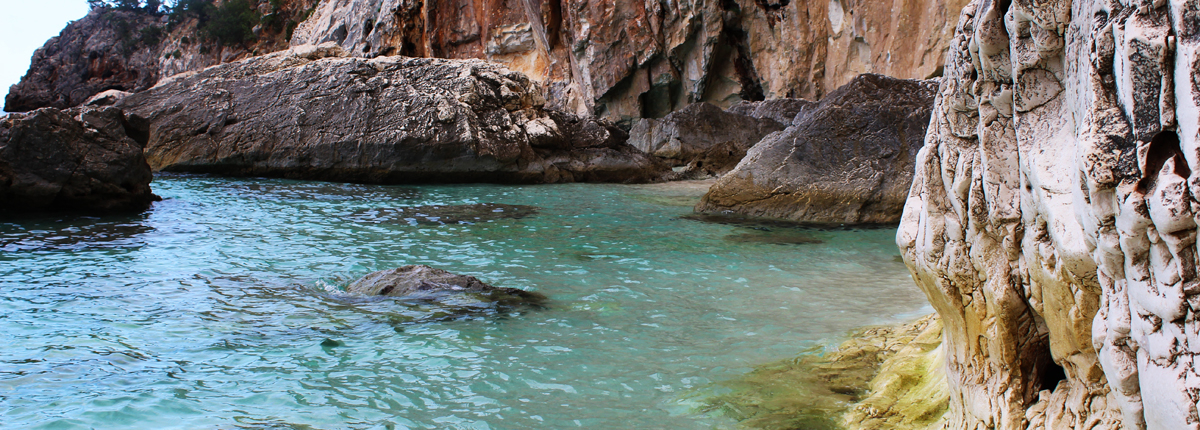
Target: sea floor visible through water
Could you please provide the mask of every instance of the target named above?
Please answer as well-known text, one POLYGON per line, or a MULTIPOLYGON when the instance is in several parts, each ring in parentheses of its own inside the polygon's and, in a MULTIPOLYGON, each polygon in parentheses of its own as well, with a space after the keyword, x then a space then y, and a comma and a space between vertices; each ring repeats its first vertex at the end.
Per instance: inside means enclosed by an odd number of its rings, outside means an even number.
POLYGON ((893 229, 827 229, 723 224, 684 219, 705 189, 703 182, 644 185, 573 184, 526 186, 474 185, 385 186, 180 175, 157 177, 152 187, 164 200, 142 215, 109 217, 47 216, 0 220, 0 428, 164 428, 197 429, 261 428, 598 429, 683 429, 736 428, 731 417, 702 412, 694 399, 696 391, 815 347, 834 345, 855 327, 899 322, 931 311, 897 255, 893 229), (533 290, 550 297, 544 307, 498 308, 457 317, 433 305, 345 294, 341 289, 363 274, 410 264, 423 264, 477 277, 493 285, 533 290))

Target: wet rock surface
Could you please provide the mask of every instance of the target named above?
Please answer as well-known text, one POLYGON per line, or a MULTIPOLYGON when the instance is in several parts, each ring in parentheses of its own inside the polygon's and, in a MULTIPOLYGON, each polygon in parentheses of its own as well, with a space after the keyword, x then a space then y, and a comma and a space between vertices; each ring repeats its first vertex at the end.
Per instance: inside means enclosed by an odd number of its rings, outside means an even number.
MULTIPOLYGON (((683 176, 699 176, 723 174, 732 169, 745 156, 746 151, 768 134, 785 129, 783 124, 768 117, 757 117, 746 114, 731 113, 709 103, 695 103, 660 119, 643 119, 638 121, 630 131, 629 143, 637 149, 665 160, 672 165, 684 167, 683 176)), ((754 109, 744 109, 750 113, 754 113, 754 109)))
POLYGON ((540 91, 522 74, 479 60, 442 60, 404 57, 348 58, 340 48, 328 43, 321 46, 297 46, 289 50, 174 77, 149 90, 123 98, 116 106, 125 110, 137 132, 147 136, 146 155, 152 167, 159 170, 372 183, 455 182, 533 183, 582 181, 643 182, 662 180, 670 171, 665 165, 625 144, 625 133, 608 123, 544 109, 540 91))
POLYGON ((159 198, 150 189, 151 171, 143 154, 141 144, 127 136, 122 113, 113 107, 100 108, 78 108, 65 111, 52 108, 47 108, 24 114, 13 114, 0 119, 0 214, 8 213, 47 211, 72 211, 94 213, 142 211, 159 198))
POLYGON ((1195 429, 1200 427, 1197 354, 1200 350, 1200 292, 1197 288, 1195 235, 1200 151, 1200 91, 1197 62, 1200 57, 1200 5, 1193 1, 1129 2, 1078 0, 1069 2, 974 2, 964 10, 949 56, 925 147, 919 152, 916 173, 897 241, 915 278, 944 322, 950 393, 949 428, 1045 429, 1195 429))
POLYGON ((398 268, 371 273, 349 285, 346 289, 348 293, 372 296, 385 296, 415 300, 435 300, 450 296, 462 296, 469 295, 482 301, 512 305, 539 305, 546 301, 546 297, 538 293, 512 288, 493 287, 472 276, 460 275, 423 265, 411 265, 398 268))
POLYGON ((533 206, 484 203, 479 204, 418 206, 401 208, 386 208, 363 210, 350 215, 351 219, 366 223, 380 223, 426 225, 471 224, 506 219, 520 219, 535 215, 539 209, 533 206))
POLYGON ((736 168, 720 178, 696 207, 697 213, 731 213, 817 223, 869 224, 898 222, 907 196, 917 151, 921 148, 935 95, 936 81, 901 80, 878 75, 862 75, 807 109, 801 108, 794 123, 785 130, 770 135, 751 148, 736 168))

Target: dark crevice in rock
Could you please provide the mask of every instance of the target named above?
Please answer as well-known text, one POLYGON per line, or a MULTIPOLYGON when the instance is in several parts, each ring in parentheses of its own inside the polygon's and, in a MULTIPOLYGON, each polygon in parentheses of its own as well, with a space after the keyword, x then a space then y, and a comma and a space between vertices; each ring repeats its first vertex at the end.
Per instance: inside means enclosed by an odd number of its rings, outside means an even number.
POLYGON ((721 41, 729 48, 733 57, 734 66, 741 89, 740 95, 743 100, 752 101, 760 101, 766 99, 759 75, 753 64, 753 53, 749 46, 747 33, 740 25, 740 8, 733 2, 726 1, 723 6, 726 13, 722 29, 721 41))
POLYGON ((1190 177, 1190 170, 1180 146, 1180 140, 1176 133, 1168 130, 1158 133, 1152 140, 1147 152, 1145 165, 1142 171, 1142 178, 1138 185, 1138 189, 1143 192, 1153 188, 1164 165, 1171 159, 1175 159, 1174 168, 1176 174, 1184 178, 1190 177))

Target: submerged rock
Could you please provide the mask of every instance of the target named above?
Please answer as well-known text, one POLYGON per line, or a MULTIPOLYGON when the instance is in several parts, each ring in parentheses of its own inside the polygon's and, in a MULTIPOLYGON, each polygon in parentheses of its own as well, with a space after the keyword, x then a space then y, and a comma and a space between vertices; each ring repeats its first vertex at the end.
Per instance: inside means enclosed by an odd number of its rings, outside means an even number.
POLYGON ((758 366, 746 375, 733 380, 717 382, 692 394, 703 405, 700 411, 727 416, 739 421, 743 427, 763 429, 849 430, 924 429, 939 421, 947 407, 947 393, 944 387, 945 373, 936 371, 936 359, 941 358, 939 336, 942 326, 933 315, 910 323, 894 326, 865 328, 856 332, 834 350, 824 353, 814 351, 795 358, 758 366))
POLYGON ((536 214, 538 209, 533 206, 484 203, 460 205, 434 205, 397 208, 382 208, 359 210, 349 217, 360 222, 379 223, 398 223, 432 225, 459 224, 470 224, 505 219, 522 219, 536 214))
POLYGON ((921 147, 935 96, 936 82, 904 80, 869 74, 861 76, 830 94, 814 107, 804 110, 786 130, 771 135, 754 146, 735 169, 719 179, 696 207, 698 213, 734 213, 809 222, 858 224, 865 223, 895 223, 899 221, 911 182, 916 154, 921 147))
POLYGON ((505 182, 528 183, 586 181, 641 182, 661 180, 670 172, 665 165, 623 143, 626 133, 609 124, 544 109, 540 90, 525 76, 488 62, 397 57, 349 58, 333 44, 296 46, 289 50, 172 77, 149 90, 126 97, 117 103, 128 115, 137 132, 147 136, 146 155, 153 169, 370 183, 431 182, 505 182))
POLYGON ((664 159, 676 166, 686 166, 684 173, 691 176, 723 174, 733 168, 745 156, 746 151, 768 134, 785 129, 785 125, 773 119, 727 112, 710 103, 697 103, 688 106, 661 119, 643 119, 637 122, 630 132, 629 143, 639 150, 664 159))
POLYGON ((0 119, 0 213, 61 210, 87 212, 142 211, 159 198, 149 189, 152 175, 139 142, 127 136, 123 115, 118 109, 84 107, 65 111, 52 108, 45 108, 23 114, 12 114, 0 119))
POLYGON ((420 300, 436 300, 451 296, 469 295, 484 302, 511 305, 540 305, 548 299, 544 296, 538 293, 512 288, 495 287, 484 283, 475 277, 455 274, 443 270, 421 265, 410 265, 403 267, 371 273, 348 286, 347 291, 354 294, 384 296, 420 300))

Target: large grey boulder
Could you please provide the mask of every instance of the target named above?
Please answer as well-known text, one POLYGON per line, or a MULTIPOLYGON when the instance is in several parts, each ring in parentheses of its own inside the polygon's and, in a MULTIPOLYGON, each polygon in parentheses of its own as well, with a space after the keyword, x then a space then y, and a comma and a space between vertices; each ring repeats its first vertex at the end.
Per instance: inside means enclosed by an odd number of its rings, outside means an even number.
POLYGON ((737 167, 717 181, 696 207, 698 213, 732 213, 807 222, 852 224, 895 223, 899 221, 913 176, 914 160, 922 145, 935 95, 936 81, 905 80, 867 74, 834 91, 805 113, 798 115, 793 125, 781 132, 770 135, 753 147, 737 167))
POLYGON ((546 297, 540 294, 513 288, 493 287, 472 276, 460 275, 423 265, 410 265, 403 267, 371 273, 348 286, 346 291, 355 294, 425 300, 435 300, 454 295, 472 295, 484 301, 508 304, 539 304, 545 301, 546 297))
POLYGON ((333 44, 296 46, 289 50, 172 77, 149 90, 126 97, 116 104, 148 139, 146 155, 153 169, 372 183, 426 182, 516 182, 527 183, 585 181, 641 182, 660 180, 668 171, 665 165, 623 143, 627 135, 609 124, 544 109, 541 92, 526 76, 483 61, 397 57, 351 58, 333 44))
POLYGON ((87 107, 64 111, 53 108, 45 108, 22 114, 13 114, 0 118, 0 213, 67 210, 89 212, 137 211, 146 209, 157 198, 150 190, 151 171, 143 155, 141 144, 128 136, 123 125, 123 114, 112 107, 96 108, 87 107))
POLYGON ((661 119, 642 119, 631 129, 629 143, 639 150, 664 159, 673 166, 686 166, 684 170, 686 175, 713 175, 728 172, 745 156, 747 150, 770 133, 783 130, 785 125, 774 119, 727 112, 712 104, 703 102, 692 104, 661 119))

